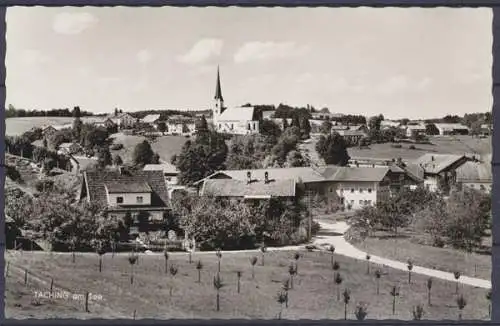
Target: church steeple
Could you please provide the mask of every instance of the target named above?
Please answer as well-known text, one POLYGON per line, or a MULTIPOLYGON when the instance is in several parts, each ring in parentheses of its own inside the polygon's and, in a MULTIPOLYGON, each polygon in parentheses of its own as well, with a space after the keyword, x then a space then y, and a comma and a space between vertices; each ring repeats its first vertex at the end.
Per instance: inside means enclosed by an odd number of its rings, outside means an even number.
POLYGON ((213 108, 213 121, 216 126, 218 126, 217 120, 224 110, 224 102, 221 89, 220 77, 219 66, 217 66, 217 73, 216 86, 214 99, 213 108))
POLYGON ((217 75, 216 86, 215 95, 214 99, 217 100, 223 101, 223 98, 221 88, 220 77, 219 66, 217 66, 217 75))

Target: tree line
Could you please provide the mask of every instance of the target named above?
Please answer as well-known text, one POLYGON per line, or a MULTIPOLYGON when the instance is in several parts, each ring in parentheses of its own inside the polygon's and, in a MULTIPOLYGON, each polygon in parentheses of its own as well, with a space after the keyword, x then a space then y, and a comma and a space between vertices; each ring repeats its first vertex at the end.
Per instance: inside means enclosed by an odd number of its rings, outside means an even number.
MULTIPOLYGON (((73 112, 68 108, 55 109, 45 110, 28 110, 19 108, 15 108, 11 103, 5 112, 5 118, 20 117, 73 117, 73 112)), ((81 111, 81 116, 93 116, 94 114, 88 111, 81 111)))

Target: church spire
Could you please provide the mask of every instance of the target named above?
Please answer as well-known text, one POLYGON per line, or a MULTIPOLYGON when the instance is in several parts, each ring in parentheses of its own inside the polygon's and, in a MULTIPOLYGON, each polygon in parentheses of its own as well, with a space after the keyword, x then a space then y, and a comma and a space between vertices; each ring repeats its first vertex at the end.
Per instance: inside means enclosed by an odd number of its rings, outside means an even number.
POLYGON ((220 79, 219 66, 217 66, 217 77, 216 86, 215 95, 214 99, 217 100, 223 101, 223 97, 222 95, 220 79))

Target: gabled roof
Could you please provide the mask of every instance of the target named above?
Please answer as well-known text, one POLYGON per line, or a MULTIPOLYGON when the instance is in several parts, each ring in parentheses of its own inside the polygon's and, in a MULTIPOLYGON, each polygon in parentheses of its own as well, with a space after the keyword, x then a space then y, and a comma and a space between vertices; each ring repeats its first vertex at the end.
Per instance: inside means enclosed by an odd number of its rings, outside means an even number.
POLYGON ((59 146, 59 149, 64 148, 70 148, 71 146, 76 145, 78 146, 78 144, 69 142, 65 143, 61 143, 59 146))
POLYGON ((420 165, 424 169, 425 173, 436 174, 440 173, 459 161, 466 158, 464 155, 444 154, 439 154, 427 153, 416 159, 414 163, 420 165))
POLYGON ((333 181, 343 182, 347 181, 372 182, 381 182, 390 170, 390 167, 378 167, 374 168, 370 167, 345 167, 329 166, 324 169, 323 175, 326 180, 333 181))
POLYGON ((285 180, 272 180, 267 183, 261 180, 248 183, 245 181, 230 179, 210 179, 205 181, 201 190, 201 195, 208 195, 224 197, 257 197, 261 196, 264 197, 268 196, 275 197, 295 197, 296 182, 293 179, 285 180))
POLYGON ((458 123, 437 123, 433 124, 438 128, 449 129, 465 129, 469 130, 470 129, 466 126, 458 123))
POLYGON ((254 111, 255 113, 254 107, 234 107, 230 108, 226 108, 222 113, 217 119, 217 121, 250 121, 254 120, 254 111))
POLYGON ((153 123, 159 119, 160 118, 160 114, 148 114, 150 115, 146 115, 141 121, 144 123, 153 123))
POLYGON ((206 179, 211 179, 225 175, 229 178, 243 181, 247 181, 247 172, 250 171, 252 180, 261 181, 265 179, 265 172, 268 172, 268 178, 278 180, 288 180, 293 179, 297 182, 301 181, 306 182, 315 182, 324 181, 322 175, 314 170, 310 167, 294 167, 292 168, 273 168, 263 169, 241 170, 226 170, 218 171, 213 174, 208 176, 206 179))
POLYGON ((479 162, 467 161, 456 170, 456 175, 457 181, 462 182, 492 182, 492 165, 488 162, 479 162))
POLYGON ((161 171, 166 174, 178 174, 179 172, 175 165, 168 163, 164 163, 160 164, 146 164, 143 169, 145 171, 161 171))
POLYGON ((130 181, 132 182, 105 182, 105 187, 108 193, 149 193, 153 191, 147 182, 141 181, 136 182, 130 181))
POLYGON ((151 188, 151 207, 167 207, 169 202, 167 188, 162 171, 126 171, 122 172, 114 170, 99 170, 95 171, 86 171, 83 173, 86 190, 88 198, 92 201, 104 205, 108 205, 107 200, 106 185, 114 187, 114 184, 121 184, 124 188, 135 186, 139 183, 145 183, 151 188))

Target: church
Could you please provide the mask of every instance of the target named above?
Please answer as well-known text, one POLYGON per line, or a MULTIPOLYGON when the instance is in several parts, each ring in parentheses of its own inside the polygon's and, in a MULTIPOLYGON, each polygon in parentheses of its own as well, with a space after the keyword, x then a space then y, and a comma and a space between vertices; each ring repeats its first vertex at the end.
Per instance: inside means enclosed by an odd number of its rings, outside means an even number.
POLYGON ((216 86, 213 107, 212 106, 213 116, 212 122, 213 120, 214 127, 217 132, 231 134, 237 134, 242 135, 259 133, 259 120, 256 114, 256 111, 254 107, 236 107, 228 108, 224 106, 224 100, 222 94, 220 75, 218 66, 217 73, 216 86))

